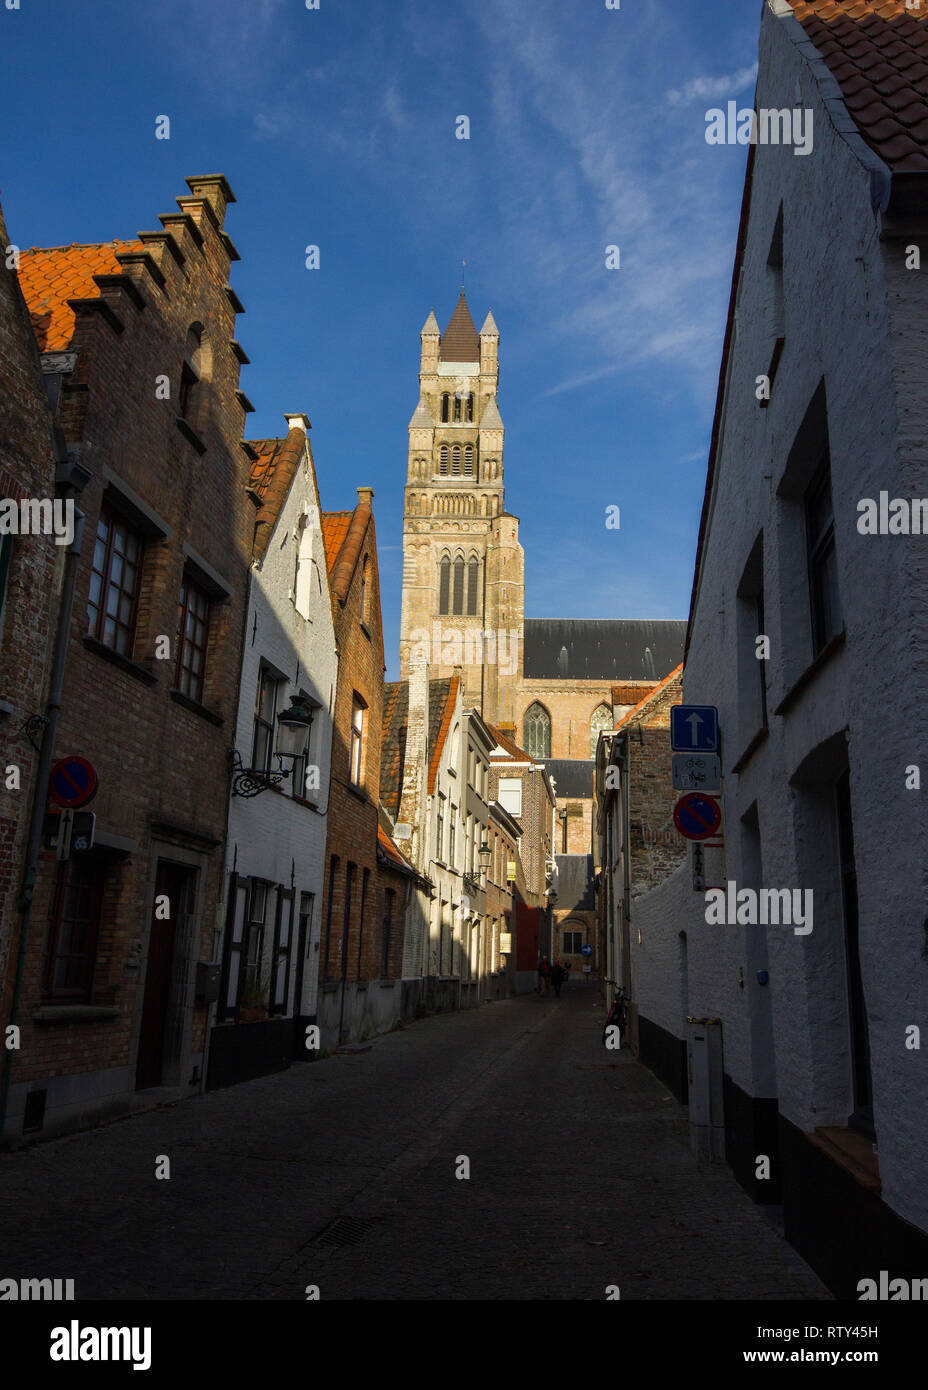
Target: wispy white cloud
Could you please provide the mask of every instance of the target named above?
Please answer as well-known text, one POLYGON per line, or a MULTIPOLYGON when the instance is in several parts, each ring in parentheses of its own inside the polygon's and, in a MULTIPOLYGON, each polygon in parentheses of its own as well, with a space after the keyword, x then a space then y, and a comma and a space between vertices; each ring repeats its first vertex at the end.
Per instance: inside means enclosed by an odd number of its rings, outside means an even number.
POLYGON ((735 97, 748 88, 757 78, 758 66, 756 62, 750 66, 744 67, 731 74, 717 77, 701 76, 692 79, 681 88, 668 91, 665 98, 671 106, 682 106, 696 100, 710 101, 725 97, 735 97))

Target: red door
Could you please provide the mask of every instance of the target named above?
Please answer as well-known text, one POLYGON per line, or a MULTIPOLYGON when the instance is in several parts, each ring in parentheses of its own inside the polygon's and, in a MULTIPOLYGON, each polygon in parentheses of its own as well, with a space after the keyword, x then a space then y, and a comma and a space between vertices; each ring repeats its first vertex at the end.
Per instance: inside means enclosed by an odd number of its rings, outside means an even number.
POLYGON ((190 871, 182 866, 159 860, 156 877, 155 898, 150 934, 136 1072, 136 1090, 159 1086, 162 1082, 167 1016, 174 960, 174 951, 177 923, 185 909, 187 883, 190 871), (166 897, 169 916, 165 916, 164 901, 166 897))

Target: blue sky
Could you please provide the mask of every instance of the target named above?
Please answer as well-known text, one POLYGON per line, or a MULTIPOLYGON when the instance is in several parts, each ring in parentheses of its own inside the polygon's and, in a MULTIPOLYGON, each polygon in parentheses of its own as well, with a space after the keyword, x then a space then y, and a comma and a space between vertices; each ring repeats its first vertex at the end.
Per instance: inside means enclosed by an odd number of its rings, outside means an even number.
POLYGON ((419 331, 432 306, 443 329, 456 301, 463 257, 469 303, 478 329, 491 306, 501 334, 499 406, 507 429, 504 457, 507 508, 519 516, 526 557, 526 615, 590 617, 686 617, 743 179, 746 147, 705 144, 705 111, 732 98, 751 106, 761 0, 622 0, 618 12, 597 0, 327 0, 311 12, 301 0, 20 0, 20 10, 0 9, 0 107, 5 135, 0 188, 10 236, 21 247, 107 240, 157 226, 190 175, 223 171, 237 196, 225 224, 242 257, 230 279, 246 308, 236 331, 251 360, 240 382, 257 409, 246 425, 250 438, 282 433, 284 411, 307 412, 324 508, 352 507, 358 483, 374 485, 389 676, 397 675, 407 424, 417 402, 419 331), (320 246, 321 269, 306 270, 304 247, 320 246), (171 117, 171 139, 155 140, 156 116, 171 117), (606 246, 620 246, 621 269, 605 269, 606 246), (470 141, 454 138, 460 114, 470 117, 470 141), (609 505, 620 507, 620 530, 604 527, 609 505))

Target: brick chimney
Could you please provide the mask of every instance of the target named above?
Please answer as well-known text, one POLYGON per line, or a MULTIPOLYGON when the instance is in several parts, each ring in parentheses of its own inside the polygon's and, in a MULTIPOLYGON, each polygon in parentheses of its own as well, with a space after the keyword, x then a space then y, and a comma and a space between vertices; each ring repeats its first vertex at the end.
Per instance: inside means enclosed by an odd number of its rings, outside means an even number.
POLYGON ((374 494, 374 489, 370 486, 358 486, 357 490, 358 496, 358 504, 372 506, 374 494))

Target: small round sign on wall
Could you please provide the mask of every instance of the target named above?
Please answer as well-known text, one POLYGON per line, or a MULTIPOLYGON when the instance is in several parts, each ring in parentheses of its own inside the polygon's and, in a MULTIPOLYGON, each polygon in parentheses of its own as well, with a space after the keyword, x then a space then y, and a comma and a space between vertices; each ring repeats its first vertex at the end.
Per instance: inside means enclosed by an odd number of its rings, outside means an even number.
POLYGON ((720 803, 712 797, 701 793, 688 793, 679 799, 674 808, 673 817, 676 828, 685 838, 692 840, 701 840, 709 838, 716 833, 721 823, 722 815, 720 803))
POLYGON ((85 758, 75 755, 70 755, 56 761, 52 766, 49 783, 49 799, 57 805, 67 808, 76 808, 87 804, 96 793, 98 786, 98 775, 93 765, 85 758))

